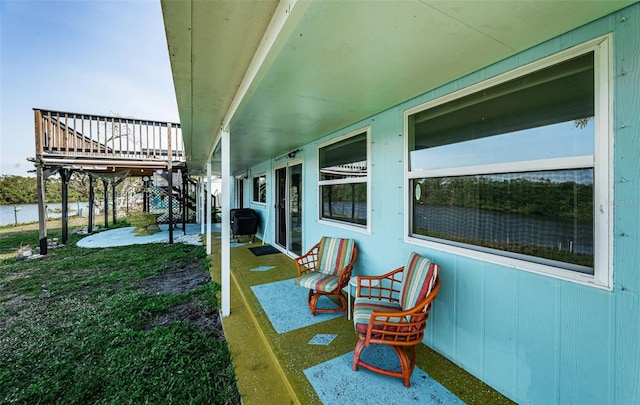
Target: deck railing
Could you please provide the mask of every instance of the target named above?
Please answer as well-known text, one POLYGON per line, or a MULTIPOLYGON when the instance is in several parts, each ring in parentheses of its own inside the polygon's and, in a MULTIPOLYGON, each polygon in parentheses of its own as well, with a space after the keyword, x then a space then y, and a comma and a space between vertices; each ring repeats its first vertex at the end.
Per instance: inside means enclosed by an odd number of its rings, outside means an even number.
POLYGON ((34 109, 35 119, 36 153, 40 155, 65 157, 70 156, 76 157, 80 156, 102 158, 147 160, 186 161, 180 125, 176 123, 152 121, 112 116, 104 116, 47 110, 34 109))

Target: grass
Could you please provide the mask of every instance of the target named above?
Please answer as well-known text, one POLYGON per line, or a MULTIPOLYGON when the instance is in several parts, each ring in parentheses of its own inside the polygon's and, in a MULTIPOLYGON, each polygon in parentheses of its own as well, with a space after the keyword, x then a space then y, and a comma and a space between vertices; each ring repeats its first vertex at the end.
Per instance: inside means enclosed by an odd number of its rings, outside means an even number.
MULTIPOLYGON (((38 227, 0 230, 0 403, 199 403, 240 404, 230 352, 217 319, 219 284, 210 282, 189 291, 168 293, 153 290, 153 283, 164 275, 190 268, 205 276, 209 270, 203 246, 153 244, 101 249, 85 249, 74 246, 80 236, 70 235, 67 246, 48 250, 49 254, 40 259, 17 261, 14 254, 21 245, 38 246, 38 227)), ((55 237, 59 230, 50 228, 49 237, 55 237)))

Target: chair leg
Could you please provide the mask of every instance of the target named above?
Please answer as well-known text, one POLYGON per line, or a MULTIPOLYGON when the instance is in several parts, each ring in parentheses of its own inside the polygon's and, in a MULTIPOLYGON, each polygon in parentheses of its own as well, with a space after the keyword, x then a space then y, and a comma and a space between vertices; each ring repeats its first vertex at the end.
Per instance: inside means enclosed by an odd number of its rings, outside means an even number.
POLYGON ((359 368, 360 360, 360 356, 362 351, 365 346, 364 344, 364 340, 360 339, 359 339, 356 345, 354 352, 353 362, 352 369, 356 372, 359 368))
POLYGON ((410 360, 408 355, 404 347, 396 346, 392 346, 398 357, 400 362, 401 367, 401 371, 398 376, 398 377, 402 378, 405 386, 408 387, 410 386, 410 379, 415 363, 413 363, 413 359, 410 360))
POLYGON ((308 296, 308 304, 311 310, 312 315, 315 316, 315 312, 333 312, 344 311, 345 315, 347 314, 348 306, 347 301, 344 295, 340 292, 337 294, 330 294, 318 292, 314 290, 310 289, 308 296), (324 295, 328 297, 331 295, 336 295, 340 302, 340 306, 337 308, 317 308, 317 303, 319 298, 324 295))
POLYGON ((317 300, 318 300, 318 295, 314 294, 314 290, 310 289, 309 288, 308 299, 308 304, 310 308, 312 316, 315 316, 317 300))
POLYGON ((354 353, 352 369, 356 372, 360 366, 368 370, 388 376, 401 378, 405 387, 410 387, 410 378, 415 367, 416 362, 415 347, 411 346, 407 348, 400 346, 391 346, 394 350, 399 360, 401 368, 401 371, 393 371, 382 368, 365 362, 360 359, 361 353, 365 346, 363 338, 360 338, 355 348, 354 353))
POLYGON ((341 303, 341 310, 342 308, 345 312, 345 316, 347 314, 348 304, 346 298, 345 298, 343 293, 340 291, 337 295, 341 303))

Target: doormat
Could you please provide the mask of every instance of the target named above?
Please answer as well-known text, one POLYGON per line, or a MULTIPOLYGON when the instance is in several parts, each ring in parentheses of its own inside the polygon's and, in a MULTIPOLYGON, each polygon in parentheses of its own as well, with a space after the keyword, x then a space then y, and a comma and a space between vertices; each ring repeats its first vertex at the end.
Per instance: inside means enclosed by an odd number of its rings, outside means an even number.
POLYGON ((280 253, 280 251, 274 247, 269 245, 265 245, 265 246, 252 247, 248 249, 256 256, 268 255, 271 254, 280 253))

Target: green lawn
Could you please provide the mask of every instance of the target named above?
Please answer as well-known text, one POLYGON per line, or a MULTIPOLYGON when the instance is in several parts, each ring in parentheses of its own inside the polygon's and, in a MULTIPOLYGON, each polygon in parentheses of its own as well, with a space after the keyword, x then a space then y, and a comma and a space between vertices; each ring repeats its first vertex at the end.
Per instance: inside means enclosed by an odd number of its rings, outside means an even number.
MULTIPOLYGON (((229 350, 218 321, 217 283, 203 281, 188 291, 169 291, 161 289, 172 285, 173 277, 187 277, 194 274, 205 281, 208 277, 208 264, 203 246, 153 244, 101 249, 85 249, 74 246, 79 236, 71 235, 67 246, 51 249, 45 258, 17 261, 14 252, 23 244, 38 245, 38 230, 1 229, 0 234, 0 403, 180 403, 240 404, 229 350)), ((50 239, 60 230, 49 230, 50 239)))

